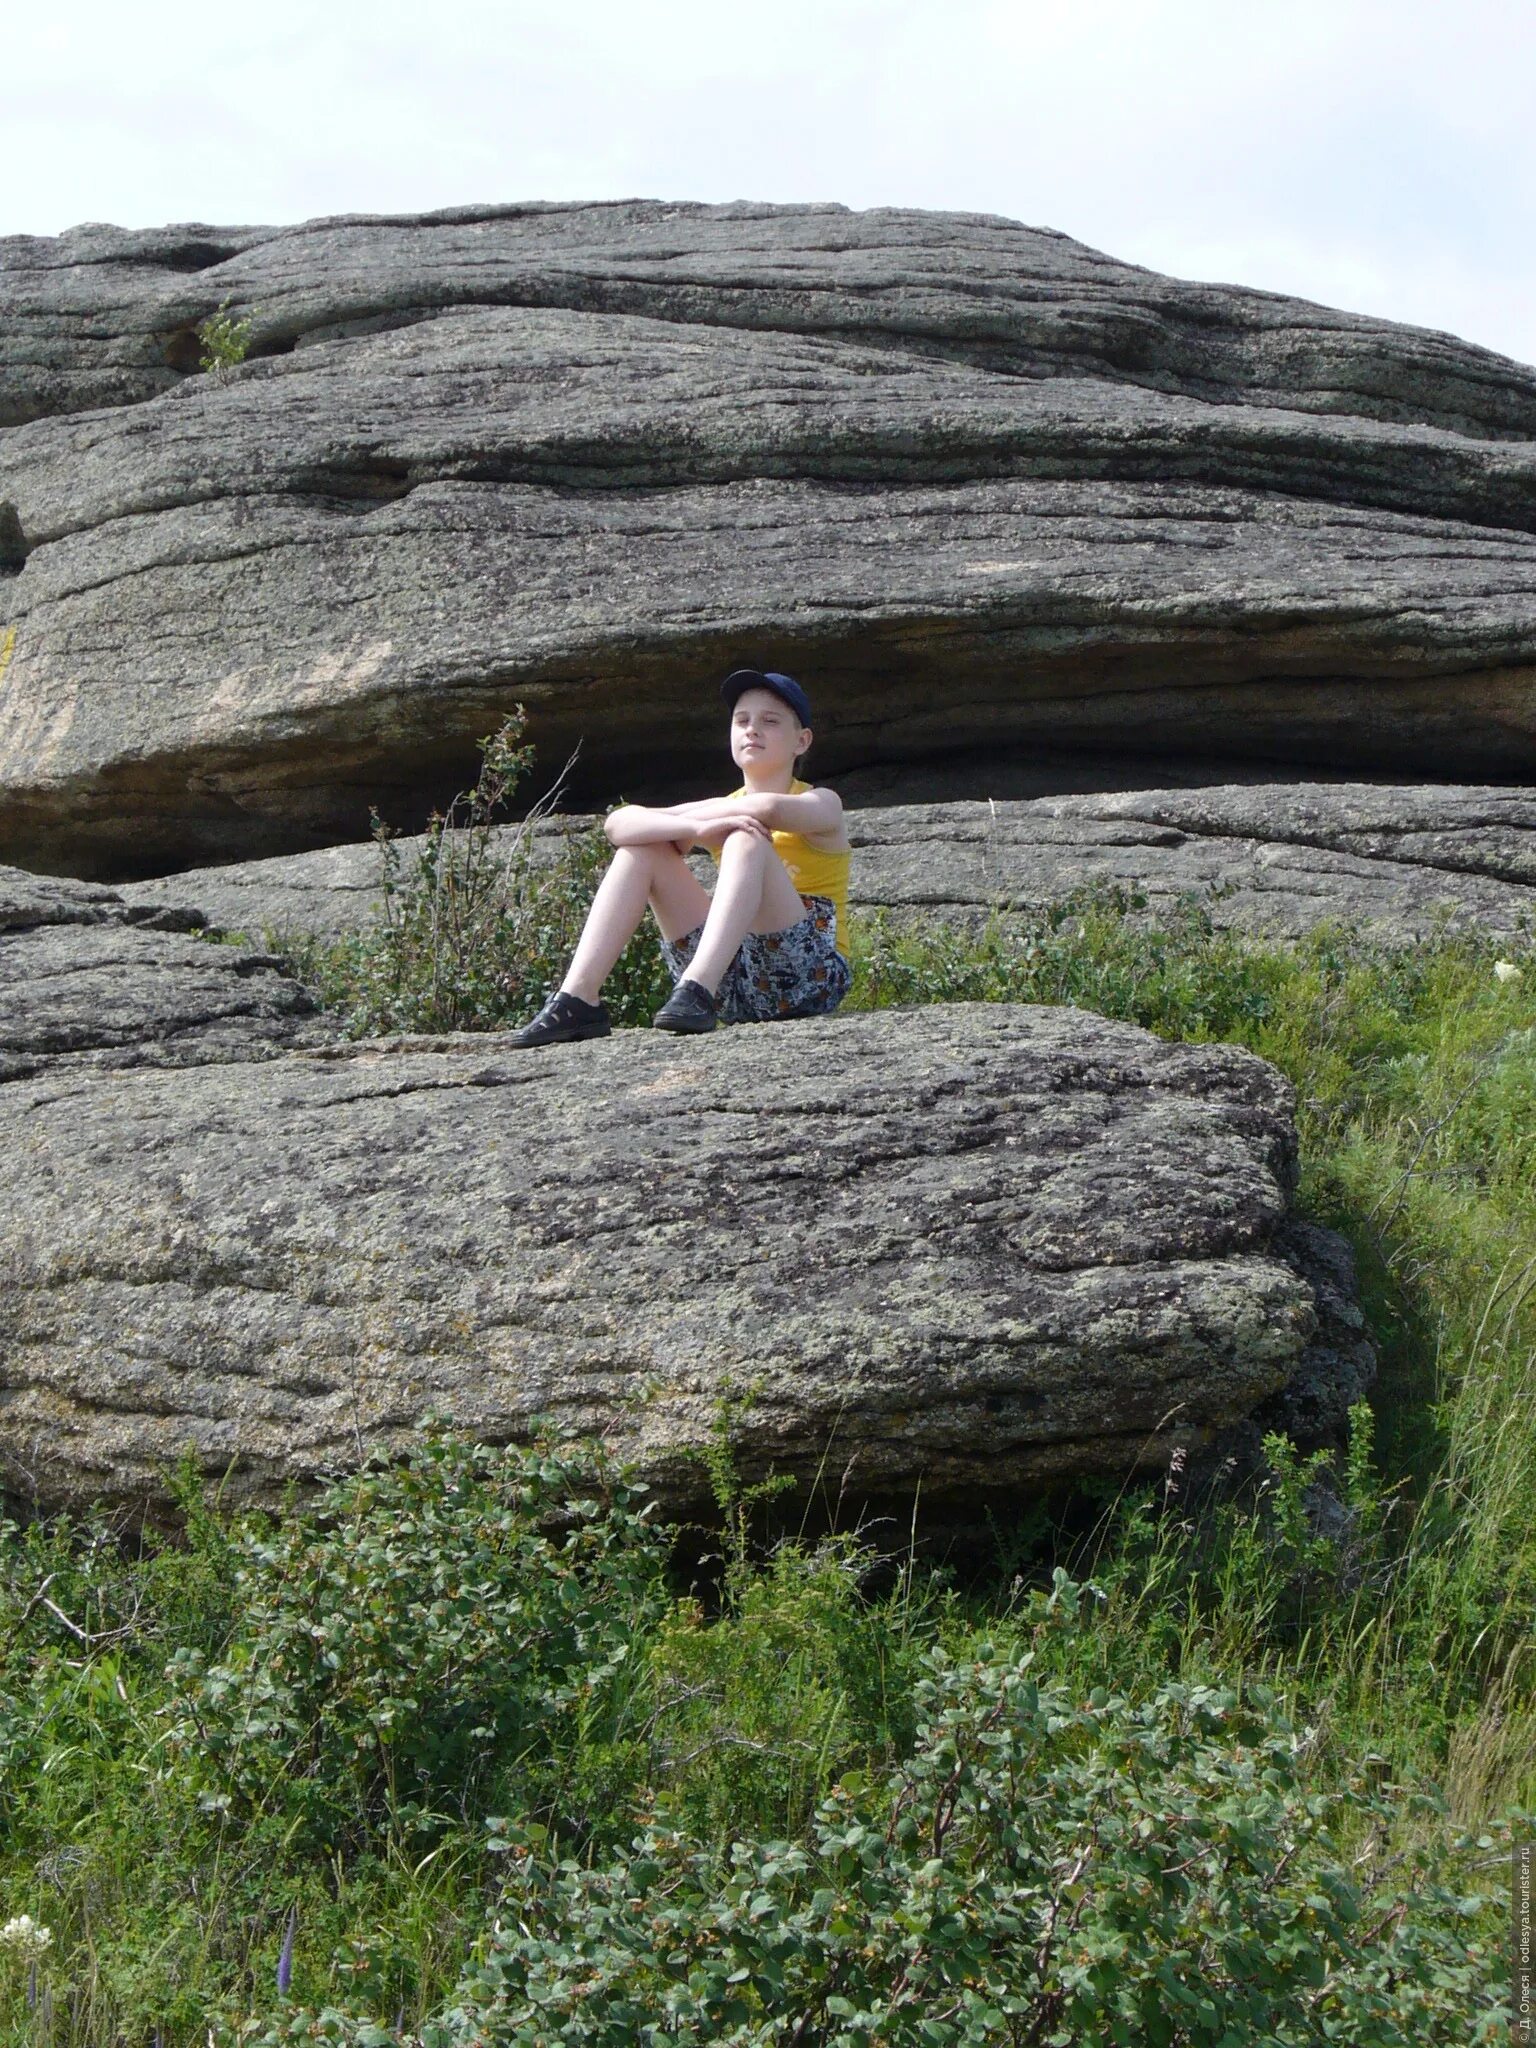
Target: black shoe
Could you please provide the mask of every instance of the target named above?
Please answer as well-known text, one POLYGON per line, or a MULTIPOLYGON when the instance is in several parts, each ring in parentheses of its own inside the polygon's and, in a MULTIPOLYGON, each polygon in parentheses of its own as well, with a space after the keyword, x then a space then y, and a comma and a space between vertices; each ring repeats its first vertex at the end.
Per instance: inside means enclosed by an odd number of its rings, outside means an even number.
POLYGON ((652 1019, 653 1027, 680 1033, 703 1033, 715 1029, 718 1018, 718 1000, 702 984, 684 977, 677 984, 672 995, 652 1019))
POLYGON ((603 1037, 611 1034, 611 1023, 605 1007, 601 1002, 595 1005, 559 989, 546 1003, 536 1016, 521 1028, 508 1034, 507 1041, 511 1046, 523 1048, 603 1037))

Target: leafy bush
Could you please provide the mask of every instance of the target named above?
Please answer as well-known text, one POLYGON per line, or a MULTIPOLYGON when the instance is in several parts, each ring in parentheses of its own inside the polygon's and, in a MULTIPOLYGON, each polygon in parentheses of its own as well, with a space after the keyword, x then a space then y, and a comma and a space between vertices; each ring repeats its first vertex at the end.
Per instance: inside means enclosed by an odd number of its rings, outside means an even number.
POLYGON ((472 1814, 493 1778, 536 1777, 554 1728, 622 1695, 631 1645, 660 1600, 664 1546, 630 1488, 596 1454, 576 1462, 546 1451, 467 1447, 439 1429, 402 1465, 369 1468, 335 1487, 317 1511, 269 1534, 246 1530, 234 1579, 241 1620, 237 1636, 216 1663, 194 1648, 179 1651, 168 1669, 180 1707, 172 1738, 186 1770, 199 1774, 205 1805, 250 1814, 281 1809, 318 1842, 356 1845, 374 1830, 434 1835, 449 1818, 472 1814))
MULTIPOLYGON (((373 923, 335 945, 290 945, 295 965, 328 1007, 342 1011, 352 1034, 498 1029, 528 1020, 563 978, 599 880, 614 852, 599 825, 568 835, 553 849, 539 843, 534 830, 558 798, 560 782, 515 826, 498 823, 533 761, 533 748, 520 744, 526 716, 520 706, 481 744, 482 766, 476 785, 432 817, 409 872, 402 873, 399 847, 375 812, 373 833, 379 850, 381 913, 373 923)), ((611 1013, 622 1023, 647 1022, 673 986, 648 919, 618 960, 603 993, 611 1013)))
MULTIPOLYGON (((806 1842, 738 1840, 722 1851, 673 1828, 651 1826, 602 1868, 555 1856, 543 1831, 499 1827, 510 1869, 491 1933, 447 2009, 416 2036, 425 2048, 630 2048, 637 2043, 815 2044, 819 2048, 1106 2042, 1184 2048, 1347 2041, 1355 2048, 1498 2039, 1499 1947, 1477 1937, 1489 1900, 1452 1889, 1441 1852, 1419 1851, 1398 1874, 1378 1849, 1352 1869, 1331 1835, 1331 1815, 1344 1804, 1388 1830, 1404 1796, 1357 1781, 1345 1796, 1308 1793, 1301 1777, 1305 1744, 1268 1688, 1231 1691, 1167 1682, 1141 1702, 1096 1688, 1085 1702, 1038 1681, 1033 1652, 983 1647, 962 1661, 933 1650, 917 1692, 917 1743, 905 1764, 877 1778, 850 1772, 819 1807, 806 1842)), ((397 2037, 335 2011, 296 2017, 264 2041, 321 2040, 364 2048, 397 2037)), ((1058 1570, 1053 1594, 1034 1599, 1037 1628, 1074 1626, 1080 1589, 1058 1570)))
MULTIPOLYGON (((1312 1733, 1296 1736, 1271 1693, 1200 1671, 1200 1636, 1170 1655, 1155 1625, 1176 1589, 1162 1580, 1122 1641, 1106 1600, 1090 1621, 1062 1572, 1051 1595, 1015 1588, 1005 1610, 905 1582, 878 1593, 851 1538, 754 1559, 731 1540, 718 1618, 661 1588, 658 1534, 594 1459, 468 1448, 435 1435, 407 1467, 363 1473, 277 1527, 194 1516, 192 1551, 129 1558, 89 1532, 10 1532, 0 1638, 33 1645, 7 1667, 26 1734, 14 1799, 0 1800, 0 1874, 8 1904, 55 1930, 40 1989, 56 2002, 37 2039, 82 2048, 101 2039, 407 2041, 448 2048, 543 2041, 931 2042, 1488 2039, 1498 1967, 1476 1907, 1457 1900, 1439 1848, 1401 1847, 1415 1832, 1442 1833, 1434 1807, 1373 1782, 1381 1756, 1332 1758, 1312 1733), (511 1873, 498 1908, 489 1889, 497 1862, 511 1873), (188 1645, 163 1674, 165 1640, 188 1645)), ((28 2027, 25 1976, 0 1970, 0 2026, 28 2027)), ((1274 1512, 1309 1562, 1291 1461, 1274 1512)))
POLYGON ((226 300, 199 324, 195 332, 201 345, 200 368, 205 374, 219 375, 243 362, 247 357, 253 333, 252 317, 235 318, 229 310, 232 301, 226 300))

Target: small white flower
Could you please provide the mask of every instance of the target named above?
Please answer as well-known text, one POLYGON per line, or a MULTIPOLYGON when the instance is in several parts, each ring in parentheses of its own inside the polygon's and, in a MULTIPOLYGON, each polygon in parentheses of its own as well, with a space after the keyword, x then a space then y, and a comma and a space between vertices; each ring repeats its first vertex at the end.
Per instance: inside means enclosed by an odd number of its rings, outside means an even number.
POLYGON ((1494 974, 1501 983, 1506 983, 1523 980, 1522 970, 1509 961, 1499 960, 1494 965, 1494 974))
POLYGON ((25 1959, 36 1960, 51 1946, 53 1939, 52 1930, 33 1920, 29 1915, 23 1914, 10 1919, 0 1930, 0 1944, 18 1951, 25 1959))

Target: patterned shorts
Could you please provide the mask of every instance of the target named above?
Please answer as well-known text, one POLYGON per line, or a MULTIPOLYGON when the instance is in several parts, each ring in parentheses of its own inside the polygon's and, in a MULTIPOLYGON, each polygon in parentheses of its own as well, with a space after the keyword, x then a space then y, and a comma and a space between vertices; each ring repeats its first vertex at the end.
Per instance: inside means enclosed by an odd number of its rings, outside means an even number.
MULTIPOLYGON (((796 924, 776 933, 746 933, 720 984, 717 994, 721 1022, 736 1024, 827 1014, 835 1010, 848 992, 852 977, 848 961, 836 948, 836 909, 830 897, 804 896, 808 914, 796 924)), ((692 959, 704 930, 702 922, 678 941, 661 940, 661 950, 676 983, 692 959)))

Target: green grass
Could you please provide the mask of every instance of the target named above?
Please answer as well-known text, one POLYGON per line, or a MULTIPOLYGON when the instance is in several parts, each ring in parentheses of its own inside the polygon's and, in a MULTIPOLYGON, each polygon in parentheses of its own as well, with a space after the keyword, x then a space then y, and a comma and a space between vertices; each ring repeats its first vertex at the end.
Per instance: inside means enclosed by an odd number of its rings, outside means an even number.
MULTIPOLYGON (((439 1769, 435 1714, 466 1668, 438 1614, 393 1619, 368 1603, 400 1570, 368 1562, 399 1539, 397 1503, 376 1527, 356 1498, 347 1512, 363 1549, 341 1607, 374 1615, 379 1658, 409 1621, 409 1666, 436 1673, 413 1749, 380 1744, 368 1707, 388 1686, 332 1693, 319 1665, 272 1705, 271 1643, 298 1641, 314 1617, 295 1599, 326 1581, 329 1536, 312 1522, 242 1532, 187 1491, 189 1534, 180 1546, 123 1545, 107 1530, 33 1527, 0 1543, 0 1921, 25 1912, 54 1931, 35 1974, 0 1950, 0 2040, 200 2044, 292 2008, 344 2005, 409 2032, 445 2004, 496 1907, 514 1835, 528 1873, 555 1846, 595 1872, 615 1870, 637 1828, 709 1845, 813 1840, 818 1802, 838 1784, 856 1804, 911 1755, 927 1659, 1030 1648, 1039 1678, 1082 1700, 1097 1686, 1146 1702, 1171 1684, 1271 1689, 1303 1729, 1305 1787, 1340 1801, 1331 1823, 1344 1856, 1426 1855, 1465 1830, 1485 1841, 1457 1852, 1462 1884, 1500 1892, 1505 1829, 1536 1802, 1536 952, 1446 932, 1415 948, 1378 948, 1335 928, 1288 948, 1219 931, 1196 899, 1149 928, 1137 899, 1110 889, 964 934, 867 919, 853 931, 854 1008, 951 1000, 1077 1004, 1175 1038, 1238 1041, 1274 1062, 1297 1087, 1305 1212, 1351 1239, 1382 1372, 1340 1483, 1356 1509, 1355 1534, 1340 1547, 1313 1537, 1300 1503, 1305 1467, 1277 1443, 1263 1496, 1197 1510, 1160 1484, 1103 1496, 1095 1523, 1048 1524, 986 1580, 960 1585, 917 1561, 881 1575, 853 1538, 754 1555, 736 1523, 717 1601, 658 1577, 642 1536, 580 1655, 492 1711, 470 1699, 439 1769), (1041 1629, 1037 1590, 1058 1566, 1089 1586, 1073 1627, 1041 1629), (243 1765, 225 1770, 217 1741, 188 1732, 239 1709, 243 1765), (1443 1800, 1376 1811, 1375 1788, 1439 1787, 1443 1800), (274 1985, 283 1934, 297 1914, 288 1999, 274 1985)), ((1468 1921, 1495 1952, 1504 1933, 1497 1901, 1468 1921)), ((640 944, 629 1000, 641 1022, 651 969, 640 944)), ((551 1552, 540 1598, 565 1599, 566 1572, 551 1552)), ((582 1898, 551 1874, 536 1901, 582 1898)))
POLYGON ((1175 1039, 1241 1042, 1282 1069, 1297 1088, 1302 1212, 1343 1232, 1355 1249, 1367 1319, 1381 1352, 1375 1411, 1375 1484, 1390 1503, 1376 1558, 1355 1594, 1304 1613, 1296 1640, 1274 1645, 1254 1635, 1252 1585, 1194 1581, 1163 1559, 1162 1624, 1154 1630, 1134 1581, 1122 1587, 1130 1644, 1168 1633, 1169 1610, 1198 1599, 1202 1623, 1176 1653, 1281 1670, 1327 1713, 1341 1751, 1383 1746, 1396 1760, 1444 1775, 1455 1809, 1471 1818, 1503 1802, 1536 1803, 1536 1641, 1536 1382, 1536 954, 1449 930, 1417 947, 1380 947, 1328 926, 1289 948, 1214 929, 1207 907, 1192 898, 1159 929, 1142 928, 1136 898, 1110 889, 977 935, 902 932, 878 917, 857 937, 853 1003, 870 1006, 944 998, 1080 1004, 1175 1039), (1499 958, 1524 970, 1518 981, 1494 975, 1499 958))

